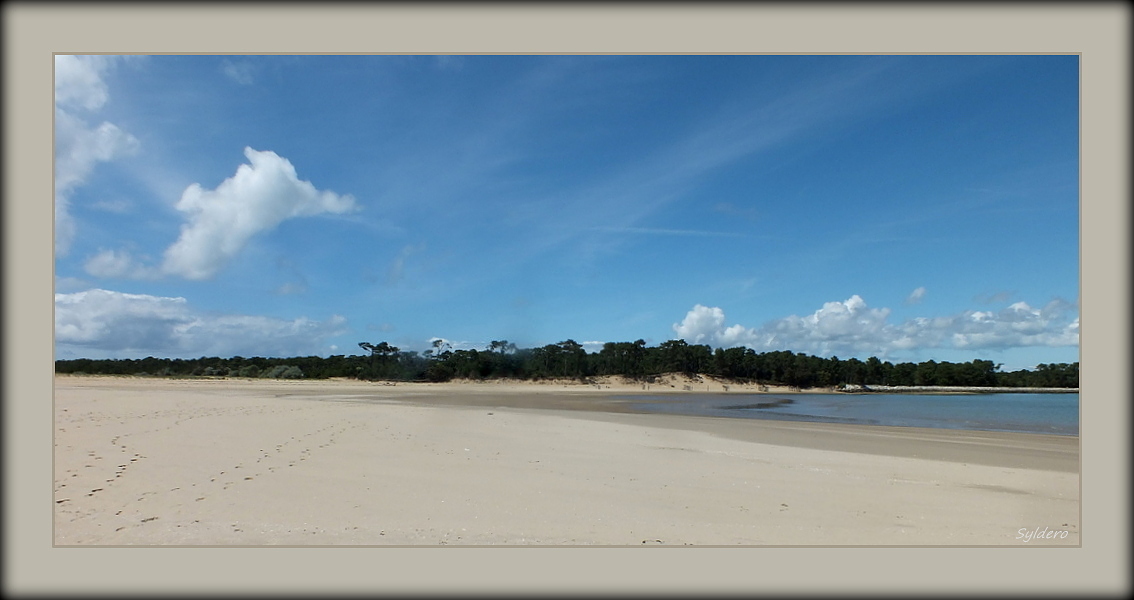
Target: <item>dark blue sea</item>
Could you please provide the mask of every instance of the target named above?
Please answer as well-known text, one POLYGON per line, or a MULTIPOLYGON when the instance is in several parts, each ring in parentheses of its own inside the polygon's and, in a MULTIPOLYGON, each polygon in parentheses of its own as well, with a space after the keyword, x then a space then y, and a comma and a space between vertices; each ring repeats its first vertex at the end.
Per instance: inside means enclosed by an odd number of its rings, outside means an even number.
POLYGON ((1079 393, 1032 394, 996 393, 992 394, 934 395, 924 394, 703 394, 623 397, 639 410, 649 412, 722 417, 954 429, 1036 433, 1073 436, 1079 435, 1079 393))

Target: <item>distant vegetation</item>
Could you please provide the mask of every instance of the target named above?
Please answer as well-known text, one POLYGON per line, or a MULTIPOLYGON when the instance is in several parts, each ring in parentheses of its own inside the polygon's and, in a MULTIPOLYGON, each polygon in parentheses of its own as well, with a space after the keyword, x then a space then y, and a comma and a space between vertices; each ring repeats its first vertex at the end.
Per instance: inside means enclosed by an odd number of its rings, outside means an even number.
POLYGON ((442 382, 457 378, 476 380, 510 378, 528 380, 563 378, 581 380, 595 376, 618 375, 646 382, 663 373, 681 372, 690 375, 710 375, 728 380, 800 387, 829 387, 844 384, 910 386, 978 386, 1075 388, 1079 386, 1079 363, 1041 364, 1034 370, 1000 372, 1000 365, 985 360, 957 363, 931 361, 895 364, 872 357, 867 360, 824 358, 786 351, 758 353, 745 347, 713 350, 709 345, 691 345, 682 340, 671 340, 649 348, 644 341, 608 343, 597 353, 587 353, 578 342, 570 340, 541 347, 521 349, 506 341, 493 341, 483 350, 452 350, 445 342, 437 341, 432 349, 420 353, 403 351, 385 342, 358 344, 367 354, 283 358, 205 357, 194 359, 79 359, 55 361, 56 373, 132 375, 170 377, 203 376, 325 379, 335 377, 369 380, 442 382))

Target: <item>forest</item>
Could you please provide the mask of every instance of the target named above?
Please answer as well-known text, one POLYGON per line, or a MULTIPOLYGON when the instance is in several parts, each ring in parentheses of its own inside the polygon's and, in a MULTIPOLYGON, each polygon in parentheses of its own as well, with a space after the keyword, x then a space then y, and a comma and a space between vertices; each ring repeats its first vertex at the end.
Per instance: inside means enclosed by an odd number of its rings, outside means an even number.
POLYGON ((811 388, 845 385, 1029 387, 1079 388, 1079 363, 1039 364, 1034 370, 1000 371, 1001 365, 983 359, 962 363, 928 361, 917 363, 893 363, 873 357, 864 360, 819 357, 787 351, 759 352, 743 347, 713 349, 707 345, 692 345, 682 340, 670 340, 653 347, 642 341, 605 343, 599 352, 587 352, 580 343, 570 340, 535 348, 519 348, 506 341, 493 341, 483 349, 453 349, 445 342, 437 339, 431 349, 421 352, 403 351, 387 342, 358 344, 365 354, 279 358, 247 357, 179 359, 149 357, 141 359, 72 359, 55 361, 56 374, 98 374, 167 377, 230 377, 301 379, 351 378, 375 381, 418 381, 441 382, 457 379, 567 379, 586 380, 590 377, 616 375, 648 382, 665 373, 712 376, 733 381, 811 388))

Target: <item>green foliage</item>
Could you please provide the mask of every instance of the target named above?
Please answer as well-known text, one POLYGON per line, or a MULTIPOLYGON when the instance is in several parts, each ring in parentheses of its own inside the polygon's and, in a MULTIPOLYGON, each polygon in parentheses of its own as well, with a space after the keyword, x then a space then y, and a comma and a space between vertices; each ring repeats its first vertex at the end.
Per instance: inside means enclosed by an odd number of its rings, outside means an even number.
POLYGON ((1079 386, 1079 364, 1041 364, 1034 370, 1003 372, 993 361, 893 363, 872 357, 865 360, 816 357, 787 351, 758 353, 749 348, 716 348, 673 339, 649 348, 644 341, 606 343, 598 353, 589 353, 578 343, 571 340, 525 350, 505 340, 491 342, 484 350, 468 349, 454 350, 440 339, 426 352, 403 351, 385 342, 358 344, 368 354, 277 358, 249 357, 181 359, 79 359, 55 361, 56 373, 128 375, 152 374, 163 377, 205 376, 324 379, 332 377, 400 381, 446 381, 456 378, 479 379, 515 378, 528 379, 555 378, 585 379, 592 376, 617 375, 644 381, 666 372, 710 375, 730 380, 807 387, 845 384, 1034 387, 1074 388, 1079 386))
POLYGON ((295 379, 303 378, 303 372, 299 367, 292 365, 276 365, 261 375, 262 378, 295 379))

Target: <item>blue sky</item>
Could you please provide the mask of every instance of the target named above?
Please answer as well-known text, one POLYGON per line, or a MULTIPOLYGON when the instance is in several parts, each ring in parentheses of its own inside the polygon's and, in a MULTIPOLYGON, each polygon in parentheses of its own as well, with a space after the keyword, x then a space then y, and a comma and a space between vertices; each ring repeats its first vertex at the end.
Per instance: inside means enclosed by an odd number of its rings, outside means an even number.
POLYGON ((900 361, 989 359, 1014 369, 1079 360, 1078 56, 250 56, 57 56, 55 64, 56 358, 355 355, 362 340, 424 351, 435 337, 469 349, 503 338, 528 348, 573 338, 595 351, 606 341, 685 339, 692 343, 900 361))

